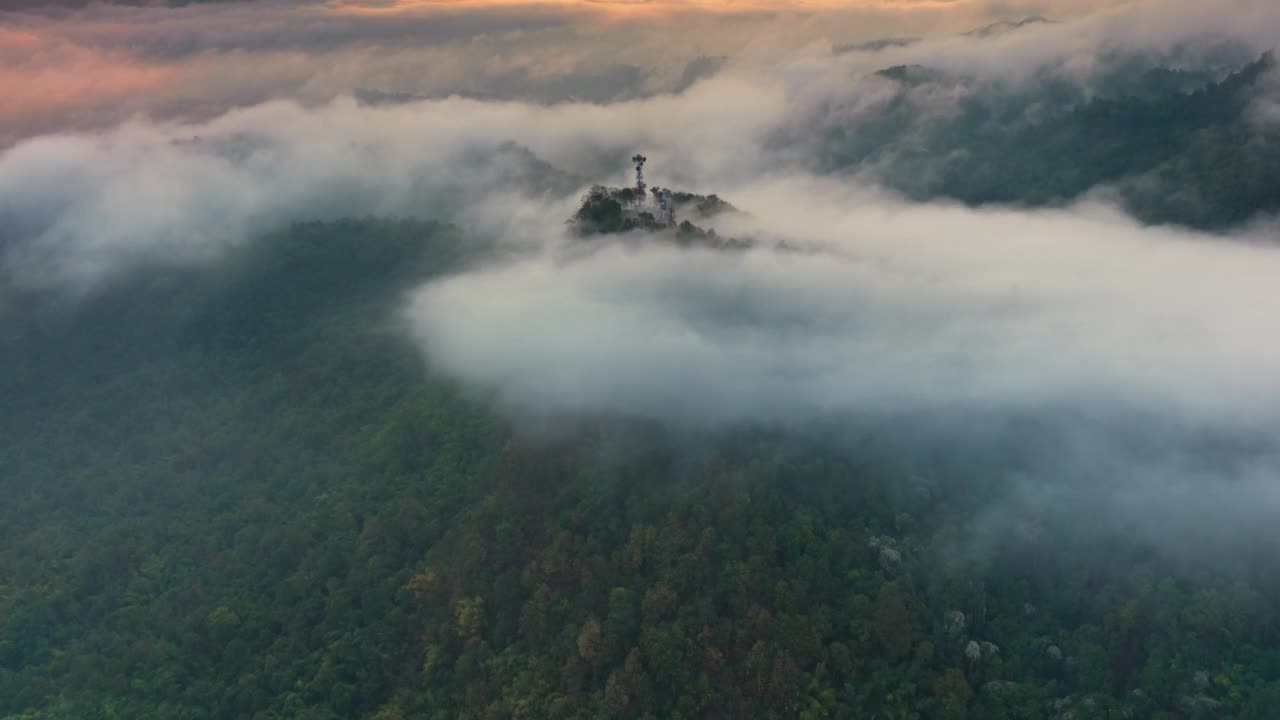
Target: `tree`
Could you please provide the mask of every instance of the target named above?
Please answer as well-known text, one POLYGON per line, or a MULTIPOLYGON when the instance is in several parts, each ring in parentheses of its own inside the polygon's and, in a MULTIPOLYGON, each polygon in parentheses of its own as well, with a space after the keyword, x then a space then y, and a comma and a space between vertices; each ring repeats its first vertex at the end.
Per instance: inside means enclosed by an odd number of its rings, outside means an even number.
POLYGON ((909 612, 904 600, 895 583, 887 583, 881 589, 879 600, 874 616, 872 629, 875 636, 886 655, 892 660, 900 660, 910 653, 912 641, 912 630, 909 612))
POLYGON ((579 656, 590 663, 596 662, 600 657, 602 651, 603 639, 601 623, 595 616, 590 616, 582 625, 577 636, 577 646, 579 656))
POLYGON ((972 691, 962 671, 956 668, 951 668, 946 670, 934 685, 934 694, 939 704, 939 719, 944 720, 965 720, 968 716, 968 710, 972 697, 972 691))

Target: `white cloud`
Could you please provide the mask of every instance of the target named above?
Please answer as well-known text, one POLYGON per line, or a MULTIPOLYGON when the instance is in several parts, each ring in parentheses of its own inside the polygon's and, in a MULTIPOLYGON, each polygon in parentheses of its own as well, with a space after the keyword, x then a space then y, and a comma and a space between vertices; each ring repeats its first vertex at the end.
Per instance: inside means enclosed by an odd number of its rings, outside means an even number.
POLYGON ((715 424, 807 418, 893 407, 993 410, 1097 404, 1225 422, 1275 416, 1280 385, 1280 343, 1271 338, 1269 310, 1280 298, 1272 280, 1280 269, 1280 250, 1257 244, 1139 226, 1110 210, 1085 206, 1068 211, 1029 213, 904 204, 811 178, 743 185, 729 196, 752 210, 754 218, 726 230, 785 240, 803 252, 762 247, 741 254, 680 248, 658 241, 637 247, 611 245, 571 261, 554 248, 528 259, 432 282, 416 296, 411 311, 416 332, 433 363, 494 392, 514 412, 603 412, 715 424))

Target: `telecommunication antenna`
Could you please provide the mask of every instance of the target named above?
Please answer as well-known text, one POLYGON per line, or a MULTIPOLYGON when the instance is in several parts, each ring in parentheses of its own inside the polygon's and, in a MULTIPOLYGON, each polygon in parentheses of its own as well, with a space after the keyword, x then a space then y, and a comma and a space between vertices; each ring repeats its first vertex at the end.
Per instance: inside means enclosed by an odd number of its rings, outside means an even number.
POLYGON ((645 193, 646 186, 643 175, 643 167, 648 158, 640 154, 636 154, 631 160, 635 163, 636 173, 636 187, 638 199, 638 204, 643 204, 646 196, 645 193))

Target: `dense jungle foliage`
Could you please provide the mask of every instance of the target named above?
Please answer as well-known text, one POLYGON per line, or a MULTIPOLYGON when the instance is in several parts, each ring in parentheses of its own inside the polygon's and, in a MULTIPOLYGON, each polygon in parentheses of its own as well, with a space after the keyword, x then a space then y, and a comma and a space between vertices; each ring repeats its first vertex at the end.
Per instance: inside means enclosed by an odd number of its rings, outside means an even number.
POLYGON ((1133 539, 1077 546, 1069 528, 1043 528, 1040 536, 973 554, 955 552, 981 534, 976 511, 1002 489, 978 458, 957 454, 900 462, 872 428, 856 443, 826 443, 822 435, 756 427, 692 439, 649 424, 595 418, 548 433, 515 428, 427 367, 396 325, 402 294, 425 278, 454 269, 479 248, 453 228, 409 221, 367 220, 295 225, 206 267, 148 267, 78 300, 8 292, 0 353, 0 717, 27 720, 266 718, 1045 718, 1272 718, 1280 704, 1280 648, 1274 568, 1254 557, 1245 571, 1181 567, 1133 539))

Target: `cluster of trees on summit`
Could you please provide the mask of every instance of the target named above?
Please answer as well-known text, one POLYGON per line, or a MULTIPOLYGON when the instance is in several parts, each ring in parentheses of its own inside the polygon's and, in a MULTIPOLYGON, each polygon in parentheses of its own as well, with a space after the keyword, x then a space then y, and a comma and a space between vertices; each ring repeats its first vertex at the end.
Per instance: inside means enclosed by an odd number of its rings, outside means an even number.
MULTIPOLYGON (((673 226, 664 225, 655 214, 653 204, 646 198, 640 198, 636 188, 611 188, 596 184, 584 195, 580 206, 570 221, 576 234, 581 237, 628 233, 639 231, 654 234, 661 238, 668 236, 680 245, 698 245, 724 249, 744 248, 749 246, 749 241, 721 237, 714 228, 703 228, 686 219, 681 219, 673 226)), ((680 216, 687 214, 699 220, 707 220, 726 212, 735 212, 736 208, 714 194, 704 196, 677 190, 670 195, 672 206, 680 216)))

